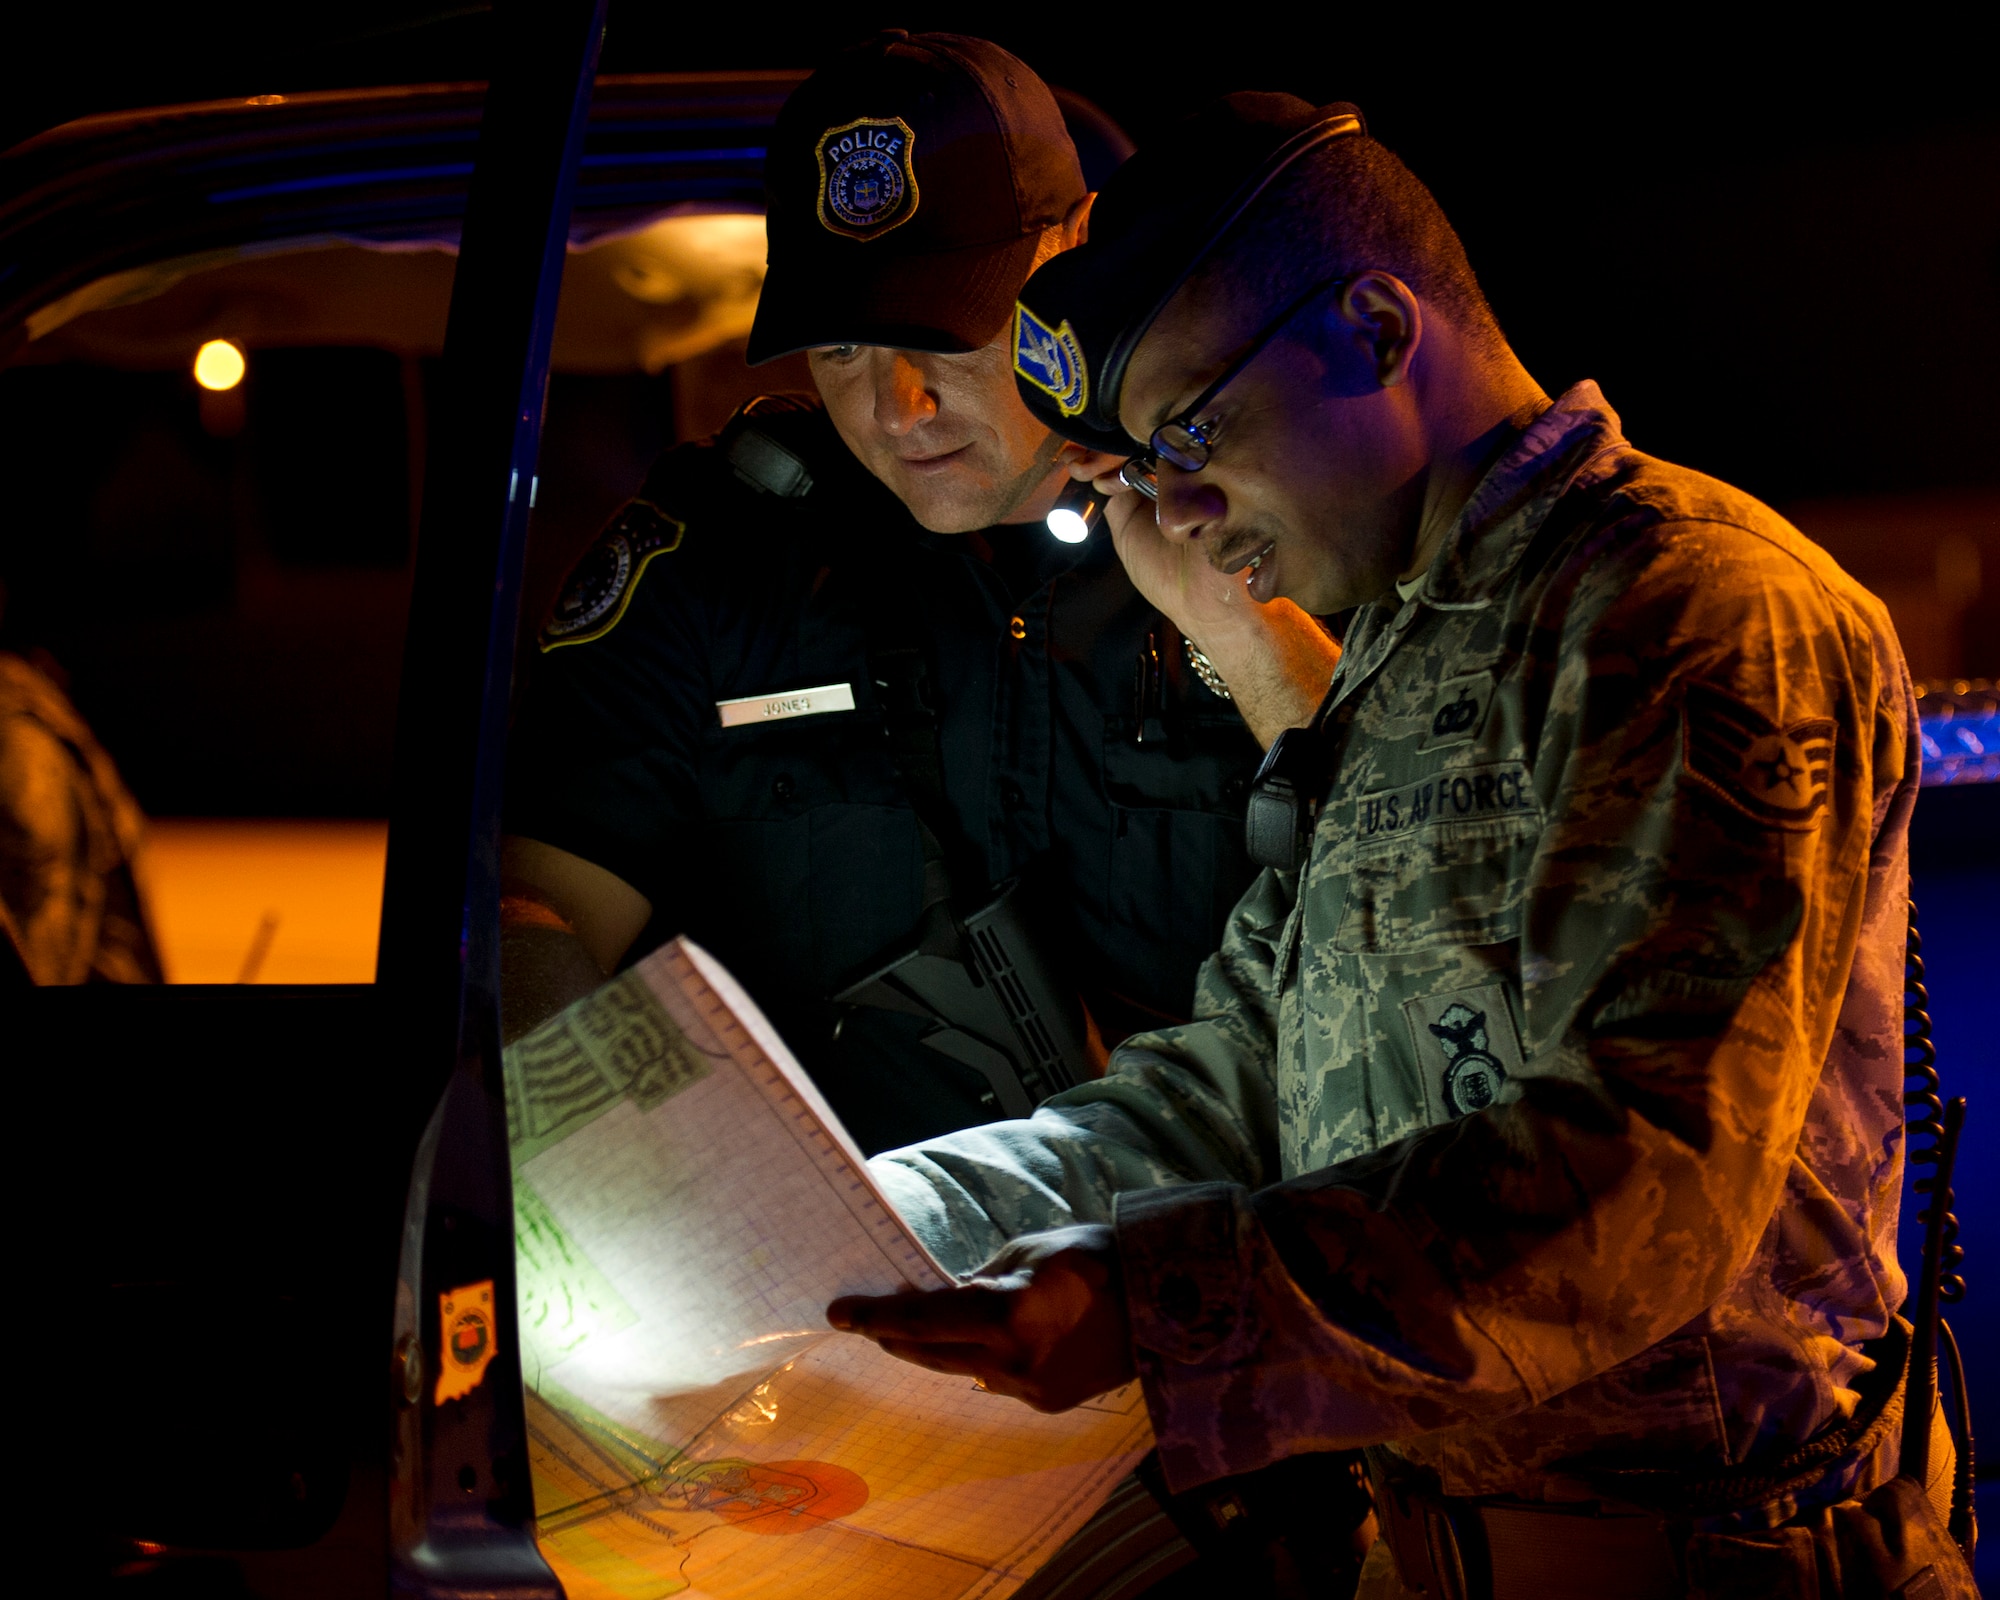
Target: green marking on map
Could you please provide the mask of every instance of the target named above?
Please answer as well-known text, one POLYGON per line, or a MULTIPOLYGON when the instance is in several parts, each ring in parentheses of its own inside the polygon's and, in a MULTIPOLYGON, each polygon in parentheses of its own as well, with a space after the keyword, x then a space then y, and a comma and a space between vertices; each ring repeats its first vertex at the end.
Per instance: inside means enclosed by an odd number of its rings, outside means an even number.
POLYGON ((710 1074, 713 1065, 660 1006, 637 971, 627 971, 507 1048, 503 1055, 510 1140, 516 1167, 588 1124, 625 1098, 645 1112, 710 1074))
POLYGON ((541 1198, 517 1172, 514 1181, 517 1287, 519 1321, 527 1380, 533 1385, 548 1370, 573 1355, 592 1339, 618 1332, 637 1321, 636 1313, 562 1228, 541 1198))

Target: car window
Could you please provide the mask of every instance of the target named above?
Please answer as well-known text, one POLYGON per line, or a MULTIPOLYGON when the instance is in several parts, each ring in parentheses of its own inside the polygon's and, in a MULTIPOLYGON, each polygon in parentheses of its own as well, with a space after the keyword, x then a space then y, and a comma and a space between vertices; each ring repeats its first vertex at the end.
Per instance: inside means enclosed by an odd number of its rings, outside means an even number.
MULTIPOLYGON (((373 981, 389 803, 391 747, 427 439, 455 255, 442 248, 380 248, 322 240, 154 265, 68 296, 0 375, 0 645, 42 708, 66 703, 145 819, 128 865, 165 979, 180 983, 363 983, 373 981)), ((747 369, 741 355, 763 276, 763 219, 742 212, 667 215, 571 254, 565 271, 524 591, 524 631, 533 629, 571 564, 668 443, 712 430, 748 394, 808 384, 799 370, 747 369)), ((36 895, 45 922, 68 913, 46 888, 0 886, 11 913, 36 895)), ((86 772, 75 743, 48 738, 51 767, 86 772)))

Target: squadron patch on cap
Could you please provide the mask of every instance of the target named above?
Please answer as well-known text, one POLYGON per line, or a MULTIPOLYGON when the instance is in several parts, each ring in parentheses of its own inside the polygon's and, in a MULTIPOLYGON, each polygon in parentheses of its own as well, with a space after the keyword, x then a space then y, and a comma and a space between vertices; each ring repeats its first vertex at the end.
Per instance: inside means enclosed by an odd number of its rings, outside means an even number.
POLYGON ((863 118, 825 131, 815 148, 819 171, 818 219, 830 231, 862 241, 874 239, 909 220, 917 209, 920 197, 912 163, 914 133, 901 118, 863 118))
POLYGON ((1050 328, 1024 304, 1017 302, 1014 335, 1014 369, 1024 380, 1052 396, 1063 416, 1080 416, 1088 402, 1088 374, 1080 344, 1066 319, 1058 328, 1050 328))
POLYGON ((622 508, 572 571, 538 641, 543 654, 561 646, 588 642, 609 633, 620 621, 646 565, 656 556, 678 548, 686 526, 646 500, 634 500, 622 508))

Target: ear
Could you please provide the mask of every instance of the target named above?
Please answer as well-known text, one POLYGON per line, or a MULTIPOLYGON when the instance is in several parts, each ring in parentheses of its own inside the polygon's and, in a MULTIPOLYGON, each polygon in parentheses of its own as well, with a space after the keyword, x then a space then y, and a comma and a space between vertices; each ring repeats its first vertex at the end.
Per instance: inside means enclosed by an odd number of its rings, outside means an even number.
POLYGON ((1094 191, 1086 194, 1073 205, 1066 215, 1062 224, 1062 240, 1061 249, 1067 250, 1087 242, 1090 214, 1097 196, 1094 191))
POLYGON ((1072 480, 1087 481, 1113 474, 1129 459, 1128 455, 1095 451, 1073 441, 1064 440, 1057 453, 1057 464, 1067 469, 1072 480))
POLYGON ((1421 301, 1401 280, 1386 272, 1371 269, 1356 276, 1342 292, 1333 309, 1333 316, 1342 329, 1356 344, 1373 365, 1377 382, 1386 389, 1406 380, 1414 356, 1422 341, 1424 331, 1421 301))

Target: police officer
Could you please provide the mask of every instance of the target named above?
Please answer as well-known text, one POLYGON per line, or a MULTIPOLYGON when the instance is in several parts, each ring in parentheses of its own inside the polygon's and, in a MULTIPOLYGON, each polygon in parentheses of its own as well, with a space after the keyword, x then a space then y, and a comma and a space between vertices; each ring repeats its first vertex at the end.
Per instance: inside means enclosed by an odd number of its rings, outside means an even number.
POLYGON ((1305 612, 1249 605, 1240 584, 1151 546, 1136 589, 1102 531, 1076 545, 1055 540, 1043 518, 1061 492, 1120 461, 1065 440, 1028 412, 1012 380, 1011 307, 1031 267, 1081 237, 1090 200, 1053 95, 1018 59, 980 39, 893 32, 845 52, 803 84, 783 109, 768 146, 769 272, 750 342, 752 362, 806 349, 821 397, 756 401, 719 438, 669 452, 575 571, 545 631, 510 749, 503 957, 508 1030, 513 1035, 670 935, 688 933, 725 962, 775 1021, 864 1150, 878 1150, 1028 1108, 1128 1032, 1189 1013, 1195 972, 1252 872, 1241 845, 1240 808, 1264 738, 1312 713, 1338 651, 1305 612))
POLYGON ((984 1281, 933 1295, 836 1302, 829 1315, 895 1352, 1054 1409, 1139 1376, 1169 1481, 1179 1489, 1306 1451, 1368 1446, 1384 1534, 1361 1585, 1364 1595, 1972 1595, 1971 1578, 1923 1485, 1897 1475, 1897 1413, 1909 1347, 1894 1247, 1901 1162, 1901 993, 1908 821, 1918 776, 1914 699, 1884 608, 1779 517, 1738 490, 1633 450, 1595 384, 1546 397, 1509 348, 1437 203, 1348 107, 1238 94, 1198 114, 1108 183, 1087 245, 1038 271, 1021 298, 1024 343, 1059 329, 1065 361, 1023 373, 1040 413, 1076 438, 1144 445, 1156 474, 1157 530, 1317 613, 1360 604, 1333 687, 1311 729, 1284 736, 1252 805, 1265 872, 1202 973, 1196 1021, 1125 1042, 1105 1078, 1009 1121, 876 1160, 882 1181, 944 1260, 984 1281))

